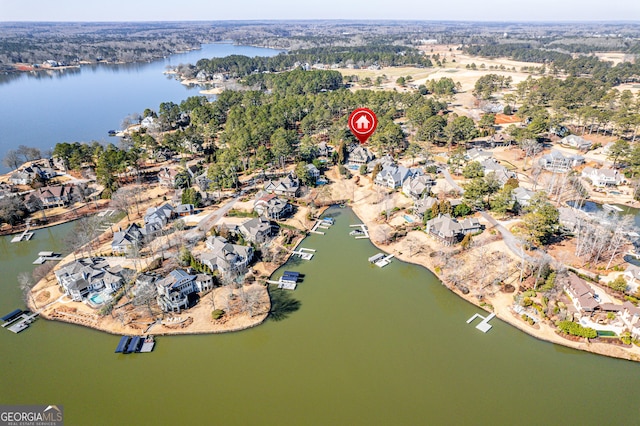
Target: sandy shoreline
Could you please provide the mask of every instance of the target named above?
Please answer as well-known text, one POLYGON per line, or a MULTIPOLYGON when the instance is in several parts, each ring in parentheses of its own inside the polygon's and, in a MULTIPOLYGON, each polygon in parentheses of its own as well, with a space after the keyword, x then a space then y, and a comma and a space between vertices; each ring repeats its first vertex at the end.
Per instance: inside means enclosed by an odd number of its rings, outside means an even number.
MULTIPOLYGON (((371 203, 371 197, 375 195, 372 190, 368 188, 371 184, 368 180, 361 177, 360 181, 364 180, 368 182, 362 185, 356 185, 351 181, 344 181, 340 184, 334 186, 334 196, 339 197, 353 194, 353 200, 350 205, 354 212, 368 228, 372 236, 371 241, 378 249, 394 256, 402 261, 422 266, 428 269, 450 290, 458 296, 481 309, 486 311, 495 313, 496 317, 537 339, 579 350, 586 351, 601 355, 635 361, 640 361, 640 348, 634 345, 622 346, 598 342, 590 342, 583 338, 579 341, 569 340, 556 333, 555 327, 549 324, 549 320, 544 320, 533 326, 526 322, 517 314, 513 310, 513 294, 506 293, 499 291, 492 294, 483 294, 482 300, 478 298, 478 293, 472 289, 468 294, 463 294, 461 290, 447 281, 445 274, 429 255, 435 251, 444 249, 422 230, 410 231, 407 236, 394 243, 388 244, 383 244, 376 239, 376 235, 380 235, 379 229, 389 226, 378 222, 380 206, 371 203), (415 252, 417 246, 426 249, 415 252), (350 189, 349 185, 355 186, 350 189)), ((514 258, 502 240, 501 238, 486 245, 514 258)), ((490 226, 487 226, 482 235, 491 234, 490 226)))

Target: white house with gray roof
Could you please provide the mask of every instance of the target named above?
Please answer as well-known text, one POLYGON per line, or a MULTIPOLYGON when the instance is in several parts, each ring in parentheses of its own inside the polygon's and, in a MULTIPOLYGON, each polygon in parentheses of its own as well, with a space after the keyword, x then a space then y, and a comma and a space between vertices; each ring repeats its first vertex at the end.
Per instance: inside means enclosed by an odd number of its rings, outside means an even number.
POLYGON ((82 258, 64 265, 59 269, 55 271, 55 275, 58 282, 65 294, 69 296, 75 301, 81 301, 87 297, 91 292, 103 292, 112 293, 119 289, 123 284, 122 267, 111 267, 107 261, 103 258, 82 258))
POLYGON ((590 167, 585 167, 582 172, 581 176, 590 180, 594 186, 600 187, 611 186, 616 186, 620 184, 624 181, 624 177, 616 170, 607 168, 597 169, 590 167))
POLYGON ((464 235, 477 232, 481 230, 481 226, 479 222, 476 218, 466 218, 462 221, 458 221, 447 214, 441 214, 437 217, 427 221, 425 231, 444 245, 452 245, 461 240, 464 235))
POLYGON ((419 175, 414 175, 405 180, 402 186, 402 193, 414 200, 419 200, 424 194, 428 194, 433 186, 435 186, 436 183, 432 176, 421 174, 417 174, 419 175))
POLYGON ((374 182, 378 185, 385 186, 393 189, 402 186, 406 180, 414 176, 418 176, 424 174, 418 169, 409 169, 403 166, 394 164, 384 167, 376 176, 374 182))
POLYGON ((223 274, 229 274, 233 272, 243 272, 253 258, 254 251, 252 247, 248 246, 243 246, 229 243, 226 239, 220 236, 212 236, 207 239, 206 246, 208 250, 200 254, 199 258, 202 263, 207 266, 213 271, 218 270, 223 274))
POLYGON ((541 167, 548 171, 556 173, 566 173, 574 167, 583 164, 585 160, 583 156, 577 155, 564 156, 560 151, 553 150, 549 153, 541 157, 538 162, 541 167))

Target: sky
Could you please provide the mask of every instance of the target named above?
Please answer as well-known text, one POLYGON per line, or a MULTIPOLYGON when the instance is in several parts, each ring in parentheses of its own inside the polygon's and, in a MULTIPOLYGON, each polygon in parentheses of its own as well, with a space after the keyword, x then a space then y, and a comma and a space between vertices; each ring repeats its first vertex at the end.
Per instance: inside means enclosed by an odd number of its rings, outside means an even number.
POLYGON ((436 20, 481 21, 640 21, 640 0, 536 0, 527 2, 520 0, 459 0, 455 2, 428 0, 352 0, 241 0, 237 1, 207 0, 108 0, 98 1, 76 0, 0 0, 0 21, 164 21, 257 20, 330 19, 436 20))

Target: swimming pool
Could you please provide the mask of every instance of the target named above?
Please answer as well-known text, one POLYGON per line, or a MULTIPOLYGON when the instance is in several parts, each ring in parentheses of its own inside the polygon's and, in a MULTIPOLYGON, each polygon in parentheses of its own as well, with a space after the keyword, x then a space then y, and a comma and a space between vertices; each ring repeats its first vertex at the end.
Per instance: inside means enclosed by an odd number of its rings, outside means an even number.
POLYGON ((105 303, 102 293, 95 293, 88 298, 88 299, 92 304, 96 305, 100 305, 105 303))
POLYGON ((406 215, 404 215, 405 220, 409 223, 413 223, 414 221, 410 216, 406 215))

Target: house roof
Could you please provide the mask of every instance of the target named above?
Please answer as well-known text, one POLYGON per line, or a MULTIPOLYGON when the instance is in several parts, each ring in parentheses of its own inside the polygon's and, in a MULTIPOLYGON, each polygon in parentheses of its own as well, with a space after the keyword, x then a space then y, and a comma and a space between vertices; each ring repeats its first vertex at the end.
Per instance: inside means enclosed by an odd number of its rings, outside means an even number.
POLYGON ((432 229, 439 234, 446 238, 454 237, 459 234, 462 230, 461 225, 456 220, 451 218, 449 215, 445 214, 432 219, 427 222, 427 228, 432 229))
POLYGON ((259 217, 247 221, 240 225, 239 230, 244 234, 251 237, 255 238, 257 235, 271 232, 271 222, 267 219, 263 217, 259 217))

